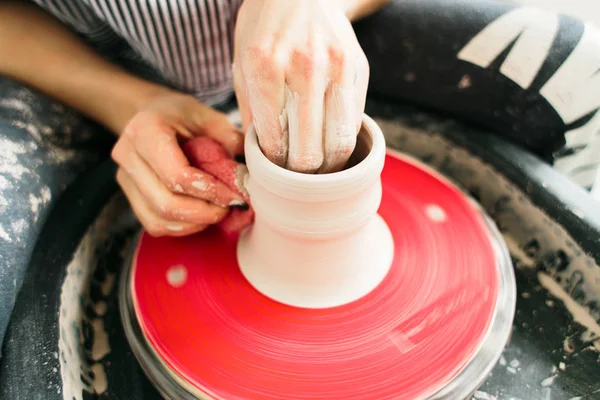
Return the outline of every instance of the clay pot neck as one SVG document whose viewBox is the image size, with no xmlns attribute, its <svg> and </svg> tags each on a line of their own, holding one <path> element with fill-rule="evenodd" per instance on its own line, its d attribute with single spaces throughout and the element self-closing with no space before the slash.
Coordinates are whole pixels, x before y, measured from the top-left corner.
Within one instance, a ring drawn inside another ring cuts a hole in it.
<svg viewBox="0 0 600 400">
<path fill-rule="evenodd" d="M 319 175 L 296 173 L 279 167 L 268 160 L 259 148 L 256 133 L 252 126 L 246 134 L 245 151 L 249 177 L 246 186 L 256 215 L 254 224 L 241 234 L 238 246 L 238 261 L 243 274 L 256 289 L 274 300 L 294 306 L 314 308 L 333 307 L 353 301 L 365 295 L 380 283 L 387 273 L 393 259 L 393 245 L 391 235 L 385 223 L 377 214 L 382 192 L 380 175 L 384 165 L 386 145 L 382 132 L 372 119 L 365 115 L 362 128 L 358 136 L 356 149 L 347 168 L 339 172 Z"/>
</svg>

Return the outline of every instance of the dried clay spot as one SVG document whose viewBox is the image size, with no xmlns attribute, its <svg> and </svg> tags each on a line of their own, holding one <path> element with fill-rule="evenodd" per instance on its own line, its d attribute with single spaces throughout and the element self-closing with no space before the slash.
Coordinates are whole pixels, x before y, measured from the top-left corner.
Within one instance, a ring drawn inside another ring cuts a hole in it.
<svg viewBox="0 0 600 400">
<path fill-rule="evenodd" d="M 177 288 L 183 286 L 187 280 L 187 270 L 185 266 L 181 265 L 177 265 L 168 269 L 166 276 L 168 283 L 173 287 Z"/>
<path fill-rule="evenodd" d="M 447 218 L 446 212 L 438 205 L 434 204 L 430 204 L 425 207 L 425 212 L 427 216 L 431 221 L 436 222 L 444 222 Z"/>
<path fill-rule="evenodd" d="M 108 310 L 105 300 L 115 283 L 115 273 L 96 270 L 91 266 L 104 269 L 103 265 L 108 259 L 101 258 L 107 251 L 110 255 L 113 247 L 123 243 L 115 237 L 125 234 L 122 229 L 128 230 L 138 226 L 133 221 L 122 224 L 110 223 L 129 210 L 125 197 L 116 196 L 107 204 L 102 212 L 86 232 L 66 269 L 66 274 L 61 289 L 60 306 L 58 322 L 59 329 L 58 352 L 53 353 L 53 357 L 59 360 L 60 366 L 57 370 L 60 374 L 60 390 L 64 399 L 82 400 L 104 394 L 108 389 L 108 381 L 106 376 L 104 360 L 112 350 L 105 319 L 101 316 Z"/>
<path fill-rule="evenodd" d="M 199 190 L 206 191 L 210 189 L 210 184 L 207 182 L 202 178 L 198 180 L 192 182 L 192 186 L 197 189 Z"/>
<path fill-rule="evenodd" d="M 183 225 L 177 224 L 169 224 L 165 226 L 167 230 L 171 231 L 172 232 L 179 232 L 183 230 Z"/>
</svg>

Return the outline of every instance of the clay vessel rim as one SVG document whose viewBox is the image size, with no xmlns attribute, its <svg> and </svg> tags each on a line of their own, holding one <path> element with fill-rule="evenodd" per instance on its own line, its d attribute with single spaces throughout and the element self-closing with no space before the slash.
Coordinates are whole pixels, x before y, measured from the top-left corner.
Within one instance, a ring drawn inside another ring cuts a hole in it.
<svg viewBox="0 0 600 400">
<path fill-rule="evenodd" d="M 310 174 L 292 171 L 279 166 L 267 158 L 263 153 L 258 143 L 258 138 L 253 125 L 250 126 L 246 134 L 245 150 L 247 166 L 251 174 L 260 181 L 263 181 L 257 175 L 269 180 L 285 181 L 287 185 L 295 183 L 299 185 L 307 184 L 314 185 L 326 185 L 338 183 L 342 184 L 350 180 L 361 180 L 375 169 L 379 169 L 377 177 L 383 168 L 382 160 L 386 150 L 386 146 L 384 136 L 378 129 L 374 121 L 366 115 L 363 115 L 363 122 L 362 127 L 367 133 L 371 140 L 371 148 L 367 156 L 355 165 L 351 167 L 338 172 L 323 174 Z"/>
</svg>

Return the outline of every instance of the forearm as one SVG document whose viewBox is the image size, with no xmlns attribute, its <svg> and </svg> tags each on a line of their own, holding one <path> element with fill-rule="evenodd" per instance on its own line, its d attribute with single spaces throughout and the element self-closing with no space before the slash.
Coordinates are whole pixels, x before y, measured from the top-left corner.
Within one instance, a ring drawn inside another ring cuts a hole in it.
<svg viewBox="0 0 600 400">
<path fill-rule="evenodd" d="M 104 59 L 87 46 L 74 34 L 50 16 L 33 5 L 17 3 L 0 3 L 0 74 L 22 82 L 41 91 L 74 108 L 105 126 L 119 135 L 127 122 L 144 103 L 160 92 L 167 89 L 135 77 Z"/>
<path fill-rule="evenodd" d="M 353 22 L 363 18 L 372 14 L 379 10 L 388 4 L 393 2 L 393 0 L 339 0 L 342 4 L 349 19 Z"/>
</svg>

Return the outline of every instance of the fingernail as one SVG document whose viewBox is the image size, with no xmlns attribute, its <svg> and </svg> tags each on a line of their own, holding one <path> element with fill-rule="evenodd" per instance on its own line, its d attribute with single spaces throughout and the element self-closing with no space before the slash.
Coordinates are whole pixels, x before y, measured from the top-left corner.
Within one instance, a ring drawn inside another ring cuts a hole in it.
<svg viewBox="0 0 600 400">
<path fill-rule="evenodd" d="M 165 226 L 167 230 L 174 232 L 178 232 L 183 230 L 183 225 L 175 224 L 169 224 Z"/>
<path fill-rule="evenodd" d="M 222 207 L 228 208 L 233 205 L 240 205 L 245 204 L 245 200 L 238 194 L 232 190 L 224 184 L 219 182 L 215 188 L 215 204 L 216 204 Z"/>
<path fill-rule="evenodd" d="M 231 137 L 231 141 L 230 150 L 232 153 L 231 155 L 235 157 L 236 156 L 243 153 L 244 149 L 244 136 L 242 131 L 236 129 L 232 134 Z"/>
<path fill-rule="evenodd" d="M 245 202 L 240 202 L 242 203 L 237 202 L 233 202 L 230 206 L 231 208 L 238 209 L 242 211 L 245 211 L 249 209 L 249 204 Z"/>
<path fill-rule="evenodd" d="M 236 193 L 234 193 L 234 197 L 232 201 L 230 201 L 229 206 L 232 207 L 237 207 L 242 206 L 246 204 L 246 201 L 241 196 Z"/>
</svg>

